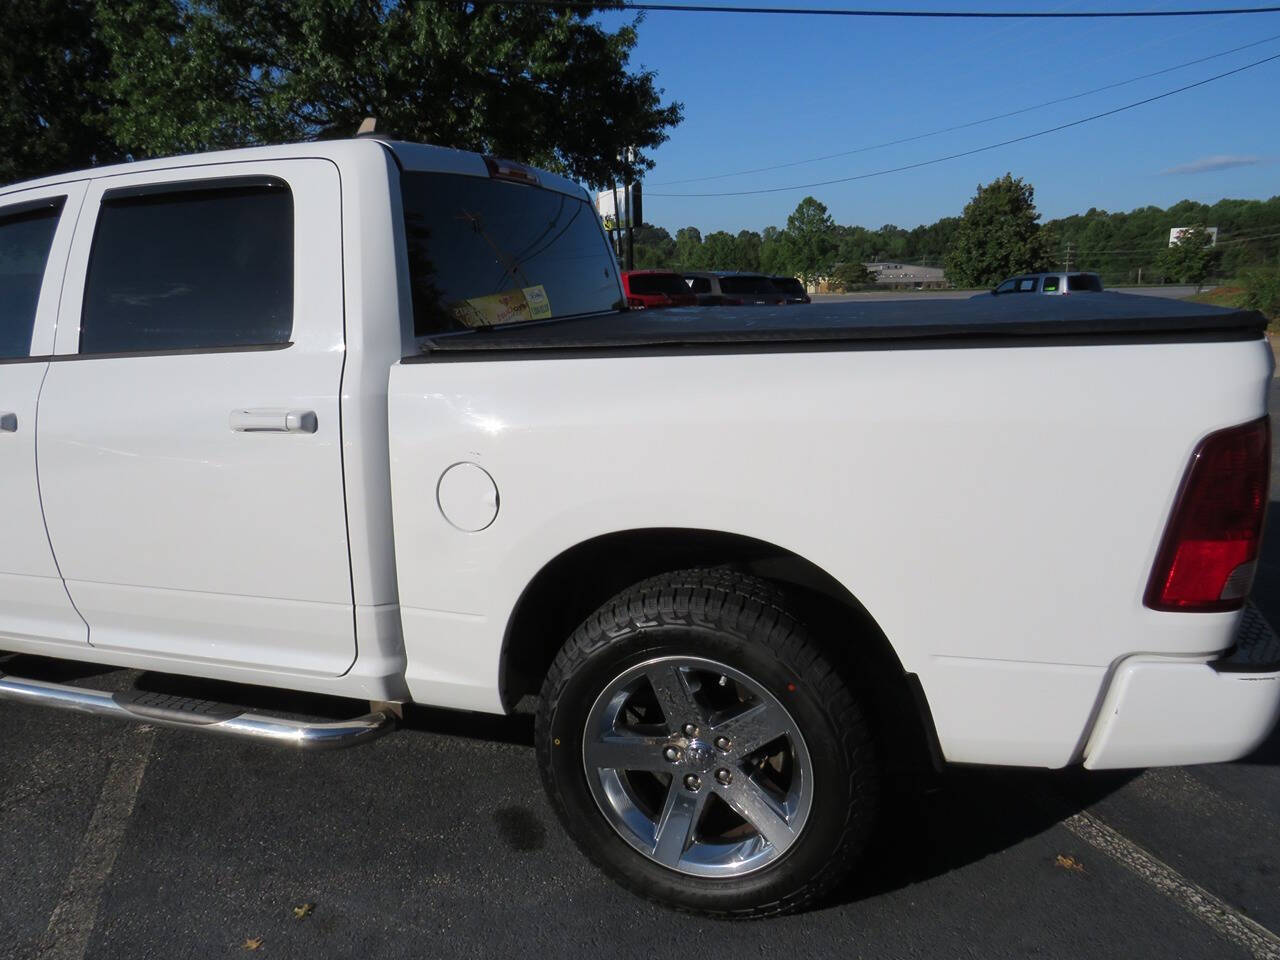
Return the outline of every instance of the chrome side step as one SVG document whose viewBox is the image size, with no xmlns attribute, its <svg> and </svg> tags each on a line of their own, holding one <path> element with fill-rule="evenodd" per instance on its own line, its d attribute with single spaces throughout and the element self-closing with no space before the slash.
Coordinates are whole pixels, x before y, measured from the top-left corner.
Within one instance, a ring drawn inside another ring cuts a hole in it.
<svg viewBox="0 0 1280 960">
<path fill-rule="evenodd" d="M 392 729 L 396 719 L 390 709 L 377 710 L 365 715 L 344 721 L 309 722 L 277 718 L 244 711 L 237 707 L 217 702 L 135 691 L 115 693 L 16 677 L 0 672 L 0 700 L 4 700 L 127 719 L 170 727 L 204 731 L 273 742 L 299 748 L 318 750 L 347 747 L 366 742 Z"/>
</svg>

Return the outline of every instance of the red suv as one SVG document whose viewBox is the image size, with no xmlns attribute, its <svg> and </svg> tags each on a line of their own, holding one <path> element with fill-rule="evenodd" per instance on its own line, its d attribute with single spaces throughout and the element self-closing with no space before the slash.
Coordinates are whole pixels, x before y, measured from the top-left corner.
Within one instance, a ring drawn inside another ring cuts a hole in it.
<svg viewBox="0 0 1280 960">
<path fill-rule="evenodd" d="M 697 299 L 681 275 L 669 271 L 653 270 L 622 271 L 622 281 L 629 308 L 646 309 L 696 305 Z"/>
</svg>

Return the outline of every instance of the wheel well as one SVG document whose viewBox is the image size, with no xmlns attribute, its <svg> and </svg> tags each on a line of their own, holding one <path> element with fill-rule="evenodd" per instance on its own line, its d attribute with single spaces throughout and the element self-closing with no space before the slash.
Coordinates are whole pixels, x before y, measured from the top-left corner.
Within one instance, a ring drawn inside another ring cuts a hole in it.
<svg viewBox="0 0 1280 960">
<path fill-rule="evenodd" d="M 512 708 L 525 695 L 536 695 L 561 645 L 583 620 L 618 592 L 647 577 L 690 567 L 731 567 L 777 583 L 786 590 L 796 608 L 820 638 L 828 638 L 828 648 L 848 678 L 870 704 L 882 742 L 890 743 L 891 768 L 910 770 L 940 766 L 940 753 L 928 707 L 915 676 L 906 674 L 888 638 L 862 604 L 837 580 L 804 557 L 764 541 L 724 532 L 680 528 L 652 528 L 613 533 L 580 543 L 551 560 L 527 586 L 514 610 L 505 635 L 501 671 L 503 703 Z M 848 637 L 848 643 L 831 642 L 836 637 Z"/>
</svg>

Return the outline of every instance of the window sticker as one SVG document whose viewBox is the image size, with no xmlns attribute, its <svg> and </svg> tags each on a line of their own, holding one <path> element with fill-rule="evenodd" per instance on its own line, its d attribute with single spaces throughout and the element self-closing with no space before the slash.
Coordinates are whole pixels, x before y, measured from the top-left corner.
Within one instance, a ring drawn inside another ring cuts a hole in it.
<svg viewBox="0 0 1280 960">
<path fill-rule="evenodd" d="M 552 308 L 548 297 L 542 284 L 524 288 L 523 293 L 526 299 L 532 319 L 539 320 L 552 318 Z"/>
<path fill-rule="evenodd" d="M 467 327 L 479 328 L 533 319 L 524 290 L 516 289 L 500 293 L 467 299 L 453 304 L 451 309 L 456 319 Z"/>
<path fill-rule="evenodd" d="M 451 310 L 456 319 L 467 327 L 479 328 L 540 319 L 552 319 L 551 304 L 543 286 L 537 285 L 480 297 L 470 298 L 453 304 Z"/>
</svg>

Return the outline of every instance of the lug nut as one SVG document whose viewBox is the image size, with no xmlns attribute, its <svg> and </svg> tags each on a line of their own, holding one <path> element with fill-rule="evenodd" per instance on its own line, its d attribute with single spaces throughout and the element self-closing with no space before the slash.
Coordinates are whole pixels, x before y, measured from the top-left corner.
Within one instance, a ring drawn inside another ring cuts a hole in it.
<svg viewBox="0 0 1280 960">
<path fill-rule="evenodd" d="M 681 730 L 686 737 L 692 738 L 696 737 L 699 731 L 696 725 L 692 723 L 686 723 Z"/>
<path fill-rule="evenodd" d="M 715 745 L 717 749 L 723 752 L 728 752 L 731 747 L 731 742 L 729 738 L 725 736 L 720 736 L 715 739 Z"/>
<path fill-rule="evenodd" d="M 681 758 L 681 751 L 677 748 L 673 746 L 667 746 L 663 752 L 664 758 L 668 761 L 673 763 L 678 762 Z"/>
<path fill-rule="evenodd" d="M 701 779 L 696 775 L 690 774 L 685 776 L 683 782 L 686 789 L 692 792 L 697 792 L 701 786 Z"/>
<path fill-rule="evenodd" d="M 715 771 L 715 777 L 718 782 L 723 785 L 729 785 L 732 781 L 732 774 L 730 770 L 726 768 L 721 768 Z"/>
</svg>

